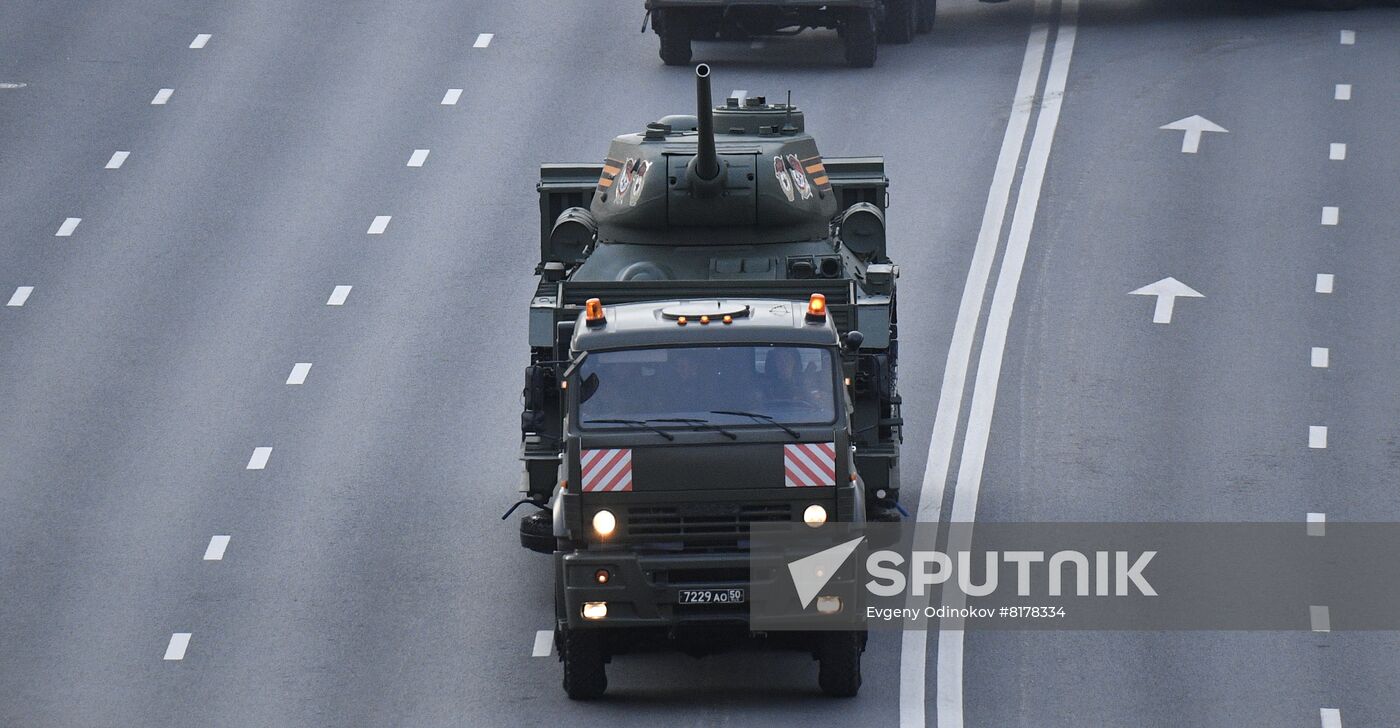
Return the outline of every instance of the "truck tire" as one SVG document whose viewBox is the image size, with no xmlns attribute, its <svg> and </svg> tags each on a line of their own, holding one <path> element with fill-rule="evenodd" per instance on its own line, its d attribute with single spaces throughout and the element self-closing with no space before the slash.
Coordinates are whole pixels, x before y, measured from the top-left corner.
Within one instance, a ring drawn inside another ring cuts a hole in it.
<svg viewBox="0 0 1400 728">
<path fill-rule="evenodd" d="M 912 41 L 914 37 L 918 20 L 918 11 L 917 0 L 885 0 L 885 9 L 884 18 L 881 29 L 881 40 L 897 44 L 906 44 Z"/>
<path fill-rule="evenodd" d="M 684 18 L 673 11 L 656 11 L 654 26 L 660 40 L 660 57 L 666 66 L 680 66 L 689 65 L 692 59 L 691 30 Z"/>
<path fill-rule="evenodd" d="M 600 698 L 607 689 L 605 662 L 601 634 L 598 630 L 575 630 L 560 626 L 556 633 L 557 646 L 563 666 L 563 687 L 568 697 L 573 700 L 590 700 Z"/>
<path fill-rule="evenodd" d="M 937 0 L 917 0 L 918 6 L 918 17 L 916 25 L 916 31 L 921 34 L 930 32 L 934 26 Z"/>
<path fill-rule="evenodd" d="M 846 18 L 843 28 L 843 35 L 846 60 L 851 67 L 860 68 L 874 67 L 877 57 L 877 36 L 874 15 L 869 11 L 855 8 Z"/>
<path fill-rule="evenodd" d="M 859 691 L 862 682 L 860 665 L 862 652 L 864 648 L 864 635 L 859 632 L 824 632 L 818 634 L 817 658 L 819 663 L 819 672 L 818 681 L 822 692 L 831 697 L 855 697 Z"/>
</svg>

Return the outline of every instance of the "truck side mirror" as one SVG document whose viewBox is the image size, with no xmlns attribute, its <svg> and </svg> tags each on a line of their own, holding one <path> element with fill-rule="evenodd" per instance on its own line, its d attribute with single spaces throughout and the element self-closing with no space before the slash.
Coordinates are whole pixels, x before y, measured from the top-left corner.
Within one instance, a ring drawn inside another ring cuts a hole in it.
<svg viewBox="0 0 1400 728">
<path fill-rule="evenodd" d="M 864 340 L 863 334 L 857 330 L 852 330 L 841 336 L 841 344 L 843 348 L 848 351 L 853 351 L 859 349 Z"/>
</svg>

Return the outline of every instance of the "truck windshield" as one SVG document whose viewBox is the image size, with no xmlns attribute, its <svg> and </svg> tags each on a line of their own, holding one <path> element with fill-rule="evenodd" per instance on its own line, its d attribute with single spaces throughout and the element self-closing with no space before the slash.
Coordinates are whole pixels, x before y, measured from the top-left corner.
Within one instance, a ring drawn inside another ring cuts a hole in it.
<svg viewBox="0 0 1400 728">
<path fill-rule="evenodd" d="M 627 427 L 619 422 L 603 423 L 599 420 L 628 420 L 636 422 L 667 420 L 666 429 L 687 427 L 675 418 L 691 418 L 728 427 L 774 423 L 789 424 L 828 424 L 835 420 L 836 375 L 834 353 L 817 347 L 777 346 L 719 346 L 666 348 L 591 352 L 578 371 L 579 420 L 588 429 Z"/>
</svg>

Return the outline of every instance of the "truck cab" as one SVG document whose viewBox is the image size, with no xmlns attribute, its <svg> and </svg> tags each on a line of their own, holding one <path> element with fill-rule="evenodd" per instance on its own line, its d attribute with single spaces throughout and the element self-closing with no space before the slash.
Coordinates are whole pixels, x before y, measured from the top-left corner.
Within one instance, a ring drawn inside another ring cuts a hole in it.
<svg viewBox="0 0 1400 728">
<path fill-rule="evenodd" d="M 838 336 L 820 293 L 804 304 L 778 299 L 683 300 L 607 305 L 599 299 L 589 299 L 571 337 L 571 362 L 560 384 L 566 394 L 565 477 L 552 499 L 552 534 L 558 591 L 556 637 L 565 667 L 565 688 L 572 697 L 596 697 L 606 685 L 604 661 L 644 636 L 716 639 L 745 632 L 750 582 L 746 531 L 752 523 L 863 522 L 863 488 L 854 464 L 843 346 L 859 345 L 859 335 Z M 808 634 L 808 648 L 816 652 L 827 637 Z M 839 690 L 853 679 L 847 674 L 827 679 Z M 848 653 L 860 643 L 841 632 Z"/>
</svg>

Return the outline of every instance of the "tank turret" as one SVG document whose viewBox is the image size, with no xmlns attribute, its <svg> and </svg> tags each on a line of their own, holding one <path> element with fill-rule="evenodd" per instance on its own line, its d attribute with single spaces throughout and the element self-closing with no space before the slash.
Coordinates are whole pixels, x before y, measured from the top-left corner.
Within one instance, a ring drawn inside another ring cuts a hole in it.
<svg viewBox="0 0 1400 728">
<path fill-rule="evenodd" d="M 696 70 L 697 107 L 695 116 L 670 116 L 649 124 L 644 132 L 619 136 L 612 143 L 590 206 L 600 243 L 739 245 L 817 240 L 829 237 L 831 220 L 839 209 L 814 139 L 804 131 L 802 112 L 788 104 L 768 104 L 762 96 L 730 100 L 715 109 L 710 104 L 710 68 L 702 63 Z"/>
</svg>

